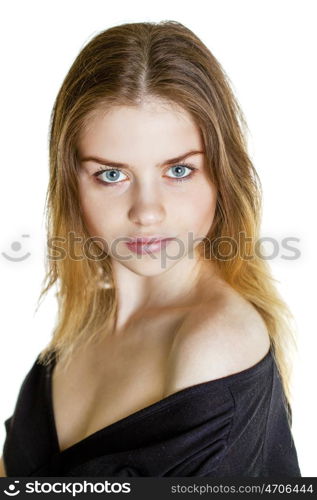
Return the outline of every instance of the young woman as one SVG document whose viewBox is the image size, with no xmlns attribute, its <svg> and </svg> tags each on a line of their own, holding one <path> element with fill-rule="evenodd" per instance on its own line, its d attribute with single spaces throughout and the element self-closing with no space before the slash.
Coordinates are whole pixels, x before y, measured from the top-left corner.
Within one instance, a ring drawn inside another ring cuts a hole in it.
<svg viewBox="0 0 317 500">
<path fill-rule="evenodd" d="M 290 381 L 290 352 L 295 343 L 287 307 L 276 291 L 267 263 L 256 250 L 260 227 L 261 193 L 259 179 L 247 153 L 243 116 L 220 64 L 194 33 L 176 21 L 156 23 L 132 23 L 113 27 L 97 35 L 83 48 L 67 74 L 54 105 L 50 134 L 50 180 L 48 192 L 48 281 L 40 297 L 57 282 L 59 317 L 50 344 L 40 353 L 22 385 L 13 415 L 5 422 L 7 433 L 3 457 L 3 472 L 10 476 L 257 476 L 301 476 L 291 430 Z"/>
</svg>

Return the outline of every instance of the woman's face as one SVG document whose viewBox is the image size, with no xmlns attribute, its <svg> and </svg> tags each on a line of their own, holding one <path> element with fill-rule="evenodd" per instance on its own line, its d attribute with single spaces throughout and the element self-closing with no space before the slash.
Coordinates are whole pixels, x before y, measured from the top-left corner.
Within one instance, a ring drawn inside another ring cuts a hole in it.
<svg viewBox="0 0 317 500">
<path fill-rule="evenodd" d="M 155 275 L 173 266 L 184 257 L 194 258 L 193 250 L 206 235 L 212 225 L 216 203 L 216 189 L 207 176 L 203 143 L 199 130 L 186 111 L 161 102 L 152 100 L 137 106 L 112 107 L 110 111 L 97 113 L 81 133 L 78 144 L 79 162 L 79 183 L 80 203 L 87 229 L 92 237 L 97 237 L 96 242 L 108 252 L 113 259 L 137 274 L 147 276 Z M 167 242 L 146 247 L 139 244 L 129 247 L 127 244 L 131 238 L 151 238 L 153 243 L 159 234 L 162 238 L 175 238 Z M 104 244 L 100 245 L 98 238 L 104 240 Z"/>
</svg>

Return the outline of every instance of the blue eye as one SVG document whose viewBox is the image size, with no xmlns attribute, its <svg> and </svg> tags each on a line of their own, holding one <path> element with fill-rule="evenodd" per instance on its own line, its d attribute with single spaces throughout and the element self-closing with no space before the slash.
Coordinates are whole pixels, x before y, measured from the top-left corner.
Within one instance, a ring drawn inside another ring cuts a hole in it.
<svg viewBox="0 0 317 500">
<path fill-rule="evenodd" d="M 97 173 L 93 175 L 96 175 L 98 179 L 101 175 L 106 174 L 106 181 L 102 181 L 101 179 L 101 182 L 108 184 L 118 183 L 117 182 L 119 178 L 119 181 L 121 181 L 124 179 L 120 179 L 119 176 L 119 175 L 123 173 L 118 169 L 114 168 L 109 168 L 107 169 L 102 169 L 101 172 L 97 172 Z"/>
<path fill-rule="evenodd" d="M 120 179 L 120 174 L 124 175 L 120 169 L 116 168 L 101 168 L 100 170 L 93 174 L 99 180 L 97 181 L 104 185 L 119 184 L 125 179 Z M 185 164 L 180 164 L 170 167 L 168 170 L 174 169 L 174 173 L 178 176 L 174 177 L 167 176 L 174 182 L 183 182 L 191 179 L 197 169 L 189 165 Z M 184 169 L 187 169 L 191 171 L 188 175 L 184 176 L 183 177 Z M 106 176 L 106 180 L 99 179 L 104 173 Z"/>
<path fill-rule="evenodd" d="M 196 169 L 188 165 L 184 164 L 180 164 L 172 167 L 171 166 L 169 170 L 173 169 L 177 170 L 177 177 L 175 178 L 171 178 L 177 182 L 181 182 L 187 180 L 188 180 L 192 177 L 194 169 L 195 171 Z M 192 172 L 191 173 L 183 177 L 180 176 L 182 172 L 184 169 L 188 169 Z M 178 171 L 181 170 L 181 172 Z"/>
</svg>

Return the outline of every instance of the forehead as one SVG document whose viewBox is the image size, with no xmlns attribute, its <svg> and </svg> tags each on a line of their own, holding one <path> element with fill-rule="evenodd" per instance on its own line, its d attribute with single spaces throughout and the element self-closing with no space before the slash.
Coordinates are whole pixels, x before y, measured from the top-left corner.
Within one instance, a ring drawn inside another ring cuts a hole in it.
<svg viewBox="0 0 317 500">
<path fill-rule="evenodd" d="M 191 116 L 185 109 L 170 103 L 150 100 L 134 106 L 114 106 L 107 110 L 97 109 L 89 119 L 80 134 L 78 145 L 80 152 L 94 154 L 111 153 L 122 156 L 125 151 L 146 151 L 155 154 L 165 151 L 163 156 L 170 155 L 194 148 L 202 148 L 203 144 L 201 133 Z"/>
</svg>

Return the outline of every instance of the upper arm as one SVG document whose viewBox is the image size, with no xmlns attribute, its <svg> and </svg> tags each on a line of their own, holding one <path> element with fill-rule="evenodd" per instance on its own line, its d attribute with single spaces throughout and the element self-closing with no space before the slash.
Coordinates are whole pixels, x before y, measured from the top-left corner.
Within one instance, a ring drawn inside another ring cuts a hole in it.
<svg viewBox="0 0 317 500">
<path fill-rule="evenodd" d="M 252 305 L 243 301 L 233 303 L 229 300 L 225 302 L 216 310 L 204 305 L 186 319 L 174 339 L 168 359 L 167 378 L 164 397 L 190 386 L 224 377 L 244 370 L 256 364 L 267 354 L 270 346 L 270 338 L 264 322 Z"/>
<path fill-rule="evenodd" d="M 5 470 L 3 456 L 0 460 L 0 477 L 8 477 L 6 476 L 6 472 Z"/>
</svg>

